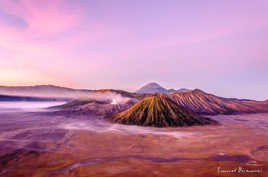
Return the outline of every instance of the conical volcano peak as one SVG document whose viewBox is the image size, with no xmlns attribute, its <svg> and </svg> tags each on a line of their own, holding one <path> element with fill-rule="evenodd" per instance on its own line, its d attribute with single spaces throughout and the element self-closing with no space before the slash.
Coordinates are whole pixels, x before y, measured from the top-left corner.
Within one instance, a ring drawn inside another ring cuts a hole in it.
<svg viewBox="0 0 268 177">
<path fill-rule="evenodd" d="M 186 91 L 189 89 L 182 88 L 177 90 L 175 89 L 167 89 L 163 87 L 159 84 L 155 82 L 151 82 L 146 84 L 136 91 L 136 93 L 164 93 L 179 92 Z"/>
<path fill-rule="evenodd" d="M 122 112 L 115 115 L 111 118 L 112 121 L 124 124 L 137 125 L 145 126 L 164 127 L 189 126 L 196 125 L 215 124 L 216 122 L 212 120 L 207 118 L 203 118 L 196 114 L 179 106 L 165 95 L 166 94 L 158 93 L 154 95 L 145 98 L 127 110 Z"/>
<path fill-rule="evenodd" d="M 147 84 L 142 87 L 143 88 L 162 88 L 164 87 L 160 86 L 161 85 L 155 82 L 151 82 Z"/>
<path fill-rule="evenodd" d="M 137 93 L 152 93 L 161 92 L 165 93 L 169 91 L 168 90 L 161 86 L 157 83 L 156 82 L 153 82 L 146 84 L 143 86 L 138 90 L 137 89 Z"/>
</svg>

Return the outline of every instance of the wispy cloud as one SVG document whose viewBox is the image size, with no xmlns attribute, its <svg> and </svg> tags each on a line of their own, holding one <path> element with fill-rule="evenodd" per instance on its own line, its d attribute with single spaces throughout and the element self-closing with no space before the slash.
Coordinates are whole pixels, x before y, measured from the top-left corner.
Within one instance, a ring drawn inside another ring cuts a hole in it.
<svg viewBox="0 0 268 177">
<path fill-rule="evenodd" d="M 45 76 L 54 78 L 54 83 L 65 86 L 99 88 L 107 88 L 111 87 L 124 89 L 137 88 L 141 84 L 147 81 L 158 80 L 167 83 L 167 87 L 204 87 L 211 90 L 217 85 L 219 91 L 225 85 L 232 83 L 250 84 L 250 81 L 246 82 L 246 77 L 240 80 L 233 77 L 220 81 L 216 79 L 230 73 L 234 75 L 251 72 L 257 72 L 267 66 L 267 51 L 264 47 L 268 45 L 267 33 L 268 25 L 268 3 L 264 0 L 251 1 L 247 0 L 227 1 L 215 1 L 211 0 L 197 1 L 130 1 L 119 0 L 115 1 L 53 0 L 2 0 L 0 6 L 0 70 L 7 69 L 14 74 L 12 84 L 19 84 L 21 79 L 14 76 L 25 75 L 26 71 L 33 71 L 38 78 L 30 75 L 28 80 L 35 80 L 43 83 L 49 81 Z"/>
</svg>

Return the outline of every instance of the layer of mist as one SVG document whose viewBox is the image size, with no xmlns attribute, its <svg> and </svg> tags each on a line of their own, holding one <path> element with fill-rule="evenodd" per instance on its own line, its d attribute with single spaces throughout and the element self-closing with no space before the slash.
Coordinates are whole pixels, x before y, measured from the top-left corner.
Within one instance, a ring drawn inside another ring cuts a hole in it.
<svg viewBox="0 0 268 177">
<path fill-rule="evenodd" d="M 45 108 L 52 106 L 61 103 L 57 102 L 46 103 L 42 102 L 19 102 L 5 103 L 1 102 L 0 107 L 0 153 L 11 150 L 22 149 L 41 151 L 47 151 L 52 152 L 67 139 L 73 135 L 78 134 L 82 131 L 86 131 L 96 133 L 117 133 L 121 135 L 141 135 L 164 136 L 170 136 L 176 138 L 191 136 L 196 133 L 190 133 L 182 132 L 172 129 L 163 129 L 147 127 L 130 126 L 110 123 L 105 120 L 101 117 L 90 115 L 55 115 Z M 5 111 L 7 110 L 13 110 L 11 111 Z"/>
<path fill-rule="evenodd" d="M 48 98 L 69 99 L 92 99 L 100 101 L 106 101 L 108 100 L 114 104 L 118 103 L 119 104 L 123 104 L 129 100 L 129 98 L 121 96 L 121 95 L 117 93 L 112 91 L 102 92 L 98 92 L 90 90 L 71 89 L 69 88 L 60 87 L 49 85 L 42 85 L 40 86 L 32 86 L 12 87 L 8 87 L 0 86 L 0 95 L 14 96 L 27 97 Z"/>
<path fill-rule="evenodd" d="M 23 149 L 39 151 L 55 151 L 62 143 L 66 143 L 73 135 L 78 135 L 82 132 L 101 133 L 110 133 L 122 135 L 137 135 L 171 137 L 176 139 L 183 138 L 187 138 L 199 136 L 204 130 L 201 131 L 197 129 L 196 130 L 186 131 L 180 128 L 164 128 L 142 127 L 137 126 L 116 124 L 108 122 L 99 116 L 89 115 L 55 115 L 48 113 L 49 110 L 43 108 L 49 107 L 55 104 L 59 104 L 59 102 L 45 103 L 44 102 L 40 103 L 33 102 L 29 103 L 13 103 L 0 103 L 0 153 L 8 150 Z M 268 123 L 267 114 L 252 114 L 250 115 L 222 116 L 216 116 L 212 118 L 218 120 L 224 124 L 234 122 L 250 125 L 253 129 L 258 129 L 262 128 L 266 132 L 268 128 Z M 3 109 L 13 109 L 13 111 L 7 112 L 3 111 Z"/>
<path fill-rule="evenodd" d="M 173 129 L 168 129 L 149 127 L 144 127 L 131 125 L 130 127 L 129 125 L 115 124 L 111 123 L 104 120 L 98 119 L 100 120 L 90 121 L 73 121 L 65 122 L 59 125 L 58 127 L 63 129 L 70 130 L 85 130 L 102 133 L 103 132 L 109 132 L 126 134 L 137 135 L 150 135 L 167 136 L 171 136 L 175 138 L 179 138 L 193 135 L 196 133 L 189 133 L 177 131 Z"/>
<path fill-rule="evenodd" d="M 46 102 L 45 101 L 39 102 L 33 102 L 21 101 L 17 102 L 11 101 L 13 102 L 0 102 L 0 112 L 6 111 L 46 111 L 45 108 L 49 108 L 49 107 L 61 105 L 67 103 L 65 102 L 52 102 L 54 101 Z"/>
</svg>

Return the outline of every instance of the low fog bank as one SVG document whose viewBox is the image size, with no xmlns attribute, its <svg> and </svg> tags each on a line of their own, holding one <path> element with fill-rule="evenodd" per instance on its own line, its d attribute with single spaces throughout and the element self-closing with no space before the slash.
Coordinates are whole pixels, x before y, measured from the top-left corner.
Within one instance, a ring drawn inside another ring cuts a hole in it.
<svg viewBox="0 0 268 177">
<path fill-rule="evenodd" d="M 214 119 L 219 120 L 223 123 L 221 124 L 226 124 L 241 123 L 253 128 L 255 128 L 259 130 L 262 129 L 265 131 L 267 131 L 268 129 L 268 113 L 259 113 L 255 114 L 250 114 L 232 115 L 225 115 L 209 116 Z"/>
<path fill-rule="evenodd" d="M 6 113 L 0 111 L 0 153 L 18 149 L 22 149 L 40 151 L 47 151 L 52 152 L 56 151 L 58 147 L 64 143 L 64 146 L 68 146 L 68 142 L 73 136 L 85 131 L 96 133 L 116 133 L 123 136 L 126 135 L 142 135 L 165 136 L 170 136 L 176 138 L 191 136 L 197 133 L 183 132 L 177 131 L 173 129 L 163 129 L 148 127 L 129 126 L 110 123 L 97 116 L 91 115 L 84 116 L 80 115 L 73 116 L 69 116 L 46 114 L 40 114 L 37 112 L 32 113 L 26 112 L 17 112 L 15 111 Z M 89 134 L 89 136 L 94 136 L 94 134 Z"/>
<path fill-rule="evenodd" d="M 146 135 L 167 136 L 171 136 L 175 138 L 178 138 L 195 135 L 197 133 L 191 132 L 192 133 L 179 131 L 171 128 L 165 128 L 144 127 L 132 125 L 126 125 L 111 123 L 101 119 L 97 119 L 93 121 L 91 120 L 86 121 L 82 120 L 76 121 L 76 120 L 65 122 L 61 124 L 58 125 L 58 129 L 59 128 L 67 130 L 84 130 L 101 133 L 109 132 L 116 133 L 120 133 L 124 135 Z"/>
<path fill-rule="evenodd" d="M 6 112 L 9 111 L 26 111 L 24 112 L 33 111 L 37 111 L 35 112 L 43 111 L 47 111 L 46 108 L 53 107 L 53 106 L 57 106 L 65 104 L 67 102 L 52 102 L 54 101 L 46 102 L 45 101 L 39 102 L 33 102 L 21 101 L 17 102 L 11 101 L 13 102 L 0 102 L 0 113 L 4 111 Z"/>
<path fill-rule="evenodd" d="M 83 90 L 67 88 L 50 85 L 38 85 L 36 86 L 16 86 L 12 87 L 6 86 L 0 86 L 0 94 L 4 95 L 21 96 L 39 97 L 48 98 L 74 98 L 83 97 L 87 95 L 87 94 L 91 92 L 90 90 Z"/>
<path fill-rule="evenodd" d="M 30 86 L 14 87 L 10 87 L 0 86 L 0 95 L 4 95 L 14 97 L 16 96 L 21 97 L 29 97 L 56 99 L 62 100 L 65 99 L 71 100 L 76 99 L 93 99 L 99 101 L 106 101 L 108 100 L 114 104 L 123 104 L 129 100 L 129 98 L 128 97 L 124 97 L 119 93 L 115 91 L 111 90 L 103 91 L 84 90 L 67 88 L 50 85 L 41 85 L 39 86 Z"/>
<path fill-rule="evenodd" d="M 91 133 L 109 133 L 121 135 L 139 135 L 162 136 L 176 138 L 195 137 L 204 132 L 197 129 L 196 130 L 186 131 L 180 128 L 165 128 L 143 127 L 131 125 L 124 125 L 112 123 L 105 120 L 100 116 L 88 115 L 56 115 L 36 112 L 32 113 L 26 112 L 16 112 L 16 111 L 5 113 L 0 110 L 0 152 L 5 152 L 12 149 L 24 149 L 40 151 L 55 151 L 61 143 L 65 143 L 64 146 L 68 146 L 68 142 L 73 136 L 86 131 L 91 132 L 88 136 L 95 136 Z M 219 120 L 222 124 L 233 122 L 237 122 L 250 125 L 257 129 L 262 128 L 266 130 L 268 129 L 268 114 L 253 114 L 249 115 L 219 116 L 212 117 Z M 44 102 L 38 104 L 34 103 L 27 105 L 28 103 L 22 105 L 16 105 L 21 109 L 26 110 L 34 108 L 43 108 L 57 103 L 42 103 Z M 16 107 L 14 104 L 11 106 L 2 103 L 0 107 L 12 108 Z"/>
</svg>

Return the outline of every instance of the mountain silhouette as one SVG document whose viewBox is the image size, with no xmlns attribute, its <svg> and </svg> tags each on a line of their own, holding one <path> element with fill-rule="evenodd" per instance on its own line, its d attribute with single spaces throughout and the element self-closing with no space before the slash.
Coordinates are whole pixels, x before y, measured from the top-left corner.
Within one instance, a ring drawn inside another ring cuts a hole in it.
<svg viewBox="0 0 268 177">
<path fill-rule="evenodd" d="M 189 90 L 184 88 L 176 90 L 174 89 L 167 89 L 163 87 L 157 83 L 156 82 L 153 82 L 149 83 L 143 86 L 135 92 L 138 93 L 167 93 L 179 91 L 186 91 Z"/>
<path fill-rule="evenodd" d="M 84 97 L 88 95 L 88 94 L 92 92 L 92 90 L 79 89 L 75 89 L 63 87 L 52 85 L 37 85 L 33 86 L 0 86 L 0 95 L 17 96 L 32 97 L 51 98 L 68 98 L 70 99 Z"/>
</svg>

